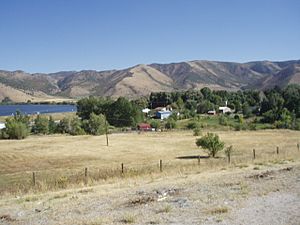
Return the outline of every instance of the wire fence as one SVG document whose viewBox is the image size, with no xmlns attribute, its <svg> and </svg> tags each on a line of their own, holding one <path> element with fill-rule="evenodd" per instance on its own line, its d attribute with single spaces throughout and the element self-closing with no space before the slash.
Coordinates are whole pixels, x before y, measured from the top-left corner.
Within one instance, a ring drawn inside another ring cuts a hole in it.
<svg viewBox="0 0 300 225">
<path fill-rule="evenodd" d="M 9 176 L 1 182 L 0 194 L 11 193 L 9 194 L 26 193 L 31 191 L 39 192 L 62 189 L 73 187 L 81 187 L 104 183 L 110 180 L 116 180 L 133 177 L 142 176 L 154 176 L 191 173 L 199 173 L 211 170 L 227 169 L 229 167 L 237 167 L 242 168 L 250 165 L 261 166 L 269 163 L 278 164 L 286 163 L 287 160 L 292 161 L 300 159 L 300 147 L 298 143 L 295 148 L 291 146 L 283 147 L 275 147 L 273 151 L 266 151 L 254 149 L 242 152 L 236 152 L 226 157 L 213 158 L 205 156 L 198 155 L 178 157 L 173 159 L 154 161 L 146 163 L 139 163 L 135 162 L 114 164 L 108 167 L 101 166 L 97 167 L 87 167 L 76 169 L 59 169 L 35 171 L 27 171 L 13 176 Z"/>
</svg>

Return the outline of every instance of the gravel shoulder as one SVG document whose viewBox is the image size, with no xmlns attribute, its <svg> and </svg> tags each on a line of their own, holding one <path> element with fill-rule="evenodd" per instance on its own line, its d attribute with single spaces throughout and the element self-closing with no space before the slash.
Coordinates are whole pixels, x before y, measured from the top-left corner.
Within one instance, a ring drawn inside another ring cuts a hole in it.
<svg viewBox="0 0 300 225">
<path fill-rule="evenodd" d="M 159 177 L 142 177 L 125 179 L 109 184 L 42 194 L 28 195 L 20 197 L 4 198 L 0 200 L 0 224 L 107 224 L 216 224 L 220 225 L 231 224 L 235 225 L 242 224 L 250 224 L 295 225 L 300 224 L 300 162 L 285 162 L 281 164 L 268 164 L 257 167 L 249 166 L 242 168 L 228 168 L 218 171 L 198 173 L 185 173 L 174 176 L 168 176 L 163 174 Z"/>
</svg>

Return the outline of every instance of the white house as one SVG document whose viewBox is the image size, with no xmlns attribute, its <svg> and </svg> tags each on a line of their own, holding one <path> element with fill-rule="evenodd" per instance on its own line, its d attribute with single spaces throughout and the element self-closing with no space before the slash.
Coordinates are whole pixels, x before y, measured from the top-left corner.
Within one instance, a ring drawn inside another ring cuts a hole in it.
<svg viewBox="0 0 300 225">
<path fill-rule="evenodd" d="M 226 113 L 231 113 L 232 111 L 229 107 L 225 106 L 223 107 L 219 107 L 219 113 L 225 114 Z"/>
<path fill-rule="evenodd" d="M 142 112 L 146 114 L 148 114 L 151 110 L 148 108 L 144 108 L 146 109 L 142 109 Z"/>
<path fill-rule="evenodd" d="M 164 120 L 162 119 L 167 119 L 172 113 L 173 112 L 166 110 L 168 111 L 159 111 L 156 113 L 156 117 L 159 119 Z"/>
<path fill-rule="evenodd" d="M 6 128 L 5 123 L 0 122 L 0 130 Z"/>
</svg>

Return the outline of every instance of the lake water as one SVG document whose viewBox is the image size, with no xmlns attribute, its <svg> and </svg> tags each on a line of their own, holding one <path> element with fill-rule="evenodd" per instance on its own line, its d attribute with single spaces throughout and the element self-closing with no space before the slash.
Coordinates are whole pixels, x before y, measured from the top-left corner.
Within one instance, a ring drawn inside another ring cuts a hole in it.
<svg viewBox="0 0 300 225">
<path fill-rule="evenodd" d="M 77 110 L 76 106 L 74 105 L 63 105 L 43 104 L 39 105 L 31 104 L 23 104 L 25 105 L 19 104 L 21 105 L 0 105 L 0 116 L 8 116 L 13 114 L 18 110 L 25 114 L 38 114 L 53 113 L 72 112 L 76 112 Z"/>
</svg>

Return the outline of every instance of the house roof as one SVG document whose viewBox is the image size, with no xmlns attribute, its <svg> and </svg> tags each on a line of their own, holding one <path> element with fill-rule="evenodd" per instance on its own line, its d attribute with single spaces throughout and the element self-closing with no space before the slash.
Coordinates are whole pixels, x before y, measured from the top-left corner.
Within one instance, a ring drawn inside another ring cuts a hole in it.
<svg viewBox="0 0 300 225">
<path fill-rule="evenodd" d="M 139 126 L 137 127 L 142 128 L 151 128 L 151 125 L 146 123 L 141 123 L 137 125 Z"/>
</svg>

